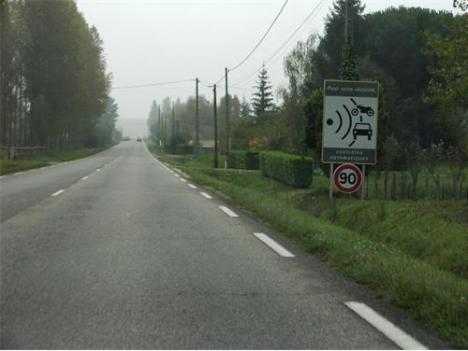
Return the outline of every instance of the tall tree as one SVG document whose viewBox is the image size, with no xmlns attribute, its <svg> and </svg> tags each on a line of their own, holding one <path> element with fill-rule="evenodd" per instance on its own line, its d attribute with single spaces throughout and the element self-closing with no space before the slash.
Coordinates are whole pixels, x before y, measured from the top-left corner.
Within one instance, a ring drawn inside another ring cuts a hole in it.
<svg viewBox="0 0 468 351">
<path fill-rule="evenodd" d="M 274 106 L 273 99 L 272 87 L 269 81 L 268 74 L 264 64 L 259 74 L 256 87 L 257 91 L 253 94 L 252 101 L 252 108 L 258 118 L 264 113 L 271 110 Z"/>
</svg>

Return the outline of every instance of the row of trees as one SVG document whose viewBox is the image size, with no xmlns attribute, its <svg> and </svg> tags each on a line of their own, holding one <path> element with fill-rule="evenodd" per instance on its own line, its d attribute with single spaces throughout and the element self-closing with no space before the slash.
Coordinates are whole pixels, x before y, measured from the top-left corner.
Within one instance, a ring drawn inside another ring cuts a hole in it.
<svg viewBox="0 0 468 351">
<path fill-rule="evenodd" d="M 91 146 L 110 142 L 115 132 L 115 123 L 117 116 L 117 108 L 115 103 L 108 95 L 110 84 L 110 77 L 106 72 L 103 44 L 95 27 L 89 27 L 73 0 L 56 1 L 52 0 L 33 1 L 23 0 L 0 0 L 1 65 L 0 124 L 0 146 L 44 146 L 52 148 L 77 147 L 82 145 Z"/>
</svg>

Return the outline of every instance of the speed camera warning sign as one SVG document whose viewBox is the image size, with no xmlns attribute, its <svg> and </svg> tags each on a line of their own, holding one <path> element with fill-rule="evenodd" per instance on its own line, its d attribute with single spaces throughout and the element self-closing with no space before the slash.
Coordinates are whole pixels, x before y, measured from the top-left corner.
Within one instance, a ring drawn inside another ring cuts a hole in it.
<svg viewBox="0 0 468 351">
<path fill-rule="evenodd" d="M 333 182 L 336 189 L 341 192 L 346 193 L 353 193 L 360 189 L 363 182 L 363 175 L 360 169 L 355 165 L 350 163 L 346 163 L 341 165 L 336 168 L 333 174 Z"/>
<path fill-rule="evenodd" d="M 334 163 L 351 162 L 361 164 L 376 164 L 377 132 L 378 110 L 378 82 L 372 82 L 326 80 L 324 84 L 323 136 L 322 147 L 322 163 Z"/>
</svg>

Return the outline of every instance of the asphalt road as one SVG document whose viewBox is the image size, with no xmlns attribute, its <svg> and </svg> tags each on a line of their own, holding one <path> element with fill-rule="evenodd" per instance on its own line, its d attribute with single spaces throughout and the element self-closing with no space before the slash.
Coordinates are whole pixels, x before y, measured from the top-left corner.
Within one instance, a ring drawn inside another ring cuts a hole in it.
<svg viewBox="0 0 468 351">
<path fill-rule="evenodd" d="M 93 349 L 99 348 L 230 349 L 330 349 L 394 349 L 398 346 L 344 305 L 348 301 L 363 301 L 429 347 L 447 347 L 439 339 L 384 301 L 378 299 L 366 289 L 345 279 L 320 261 L 235 208 L 217 198 L 207 199 L 200 194 L 203 189 L 191 187 L 174 175 L 150 155 L 143 143 L 127 142 L 82 160 L 0 179 L 1 193 L 0 276 L 1 280 L 0 343 L 2 348 Z M 296 256 L 283 257 L 255 237 L 256 232 L 263 232 Z M 220 209 L 220 205 L 227 206 L 240 217 L 231 217 Z"/>
</svg>

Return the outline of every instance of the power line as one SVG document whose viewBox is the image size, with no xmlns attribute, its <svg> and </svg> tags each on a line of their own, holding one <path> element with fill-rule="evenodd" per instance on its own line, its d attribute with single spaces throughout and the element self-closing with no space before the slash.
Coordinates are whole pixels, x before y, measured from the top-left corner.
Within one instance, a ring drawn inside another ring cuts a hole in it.
<svg viewBox="0 0 468 351">
<path fill-rule="evenodd" d="M 254 75 L 260 71 L 263 67 L 263 65 L 265 65 L 269 62 L 276 57 L 276 56 L 292 39 L 299 31 L 304 25 L 327 0 L 321 0 L 311 11 L 305 18 L 302 23 L 298 26 L 281 46 L 265 61 L 264 62 L 261 67 L 260 67 L 250 74 L 245 78 L 235 83 L 234 86 L 235 86 L 244 82 L 248 80 Z"/>
<path fill-rule="evenodd" d="M 187 80 L 169 81 L 161 82 L 145 84 L 137 85 L 123 86 L 117 87 L 113 87 L 112 90 L 130 89 L 137 88 L 149 87 L 156 86 L 166 85 L 182 83 L 187 82 L 191 82 L 196 80 L 194 79 L 185 79 Z"/>
<path fill-rule="evenodd" d="M 285 0 L 285 1 L 280 10 L 277 14 L 273 21 L 270 25 L 267 30 L 259 41 L 243 60 L 233 67 L 228 70 L 232 71 L 236 69 L 242 65 L 255 51 L 260 45 L 266 37 L 281 14 L 286 6 L 289 0 Z"/>
</svg>

